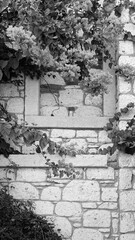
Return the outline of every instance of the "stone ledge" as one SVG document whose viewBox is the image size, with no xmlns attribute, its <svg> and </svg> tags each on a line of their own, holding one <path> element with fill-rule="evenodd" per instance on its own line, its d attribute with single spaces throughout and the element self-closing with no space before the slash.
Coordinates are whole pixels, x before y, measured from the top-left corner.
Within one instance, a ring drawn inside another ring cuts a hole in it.
<svg viewBox="0 0 135 240">
<path fill-rule="evenodd" d="M 12 162 L 18 165 L 18 167 L 28 167 L 43 168 L 47 167 L 45 164 L 46 160 L 44 158 L 41 154 L 34 154 L 32 155 L 10 155 L 8 160 L 7 158 L 6 158 L 2 155 L 0 155 L 0 167 L 12 166 L 11 165 Z M 77 155 L 76 157 L 72 157 L 68 156 L 65 158 L 65 163 L 72 163 L 74 167 L 102 167 L 107 168 L 107 155 Z M 50 161 L 58 162 L 58 160 L 62 160 L 62 158 L 58 155 L 49 155 L 48 158 L 52 160 Z"/>
<path fill-rule="evenodd" d="M 103 129 L 104 127 L 108 122 L 109 118 L 107 117 L 97 117 L 92 116 L 91 118 L 89 117 L 83 117 L 82 115 L 82 118 L 74 117 L 64 117 L 60 119 L 59 117 L 52 117 L 38 116 L 26 115 L 25 121 L 27 122 L 29 126 L 41 128 L 56 128 L 75 129 Z"/>
</svg>

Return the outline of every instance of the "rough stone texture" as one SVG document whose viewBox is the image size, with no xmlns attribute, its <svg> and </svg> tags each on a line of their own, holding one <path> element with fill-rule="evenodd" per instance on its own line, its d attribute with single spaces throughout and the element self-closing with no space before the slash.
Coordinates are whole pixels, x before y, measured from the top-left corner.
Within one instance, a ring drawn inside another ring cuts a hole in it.
<svg viewBox="0 0 135 240">
<path fill-rule="evenodd" d="M 97 168 L 93 169 L 87 169 L 86 173 L 87 179 L 99 179 L 97 180 L 103 179 L 105 180 L 110 179 L 114 179 L 114 169 L 110 168 L 106 169 L 100 169 L 102 168 L 96 169 Z"/>
<path fill-rule="evenodd" d="M 46 85 L 50 84 L 48 85 L 54 84 L 58 85 L 63 86 L 65 85 L 65 81 L 64 80 L 59 74 L 60 73 L 54 72 L 48 72 L 48 74 L 47 74 L 43 77 L 41 79 L 41 85 Z M 53 77 L 54 76 L 56 77 Z"/>
<path fill-rule="evenodd" d="M 101 108 L 102 106 L 102 102 L 103 100 L 101 95 L 97 96 L 94 96 L 94 97 L 90 94 L 88 94 L 85 98 L 85 105 L 93 105 Z"/>
<path fill-rule="evenodd" d="M 0 97 L 9 97 L 7 98 L 14 97 L 19 97 L 19 92 L 17 88 L 18 87 L 13 84 L 0 84 Z"/>
<path fill-rule="evenodd" d="M 74 116 L 75 116 L 79 118 L 83 117 L 81 116 L 86 116 L 91 118 L 92 114 L 94 116 L 102 116 L 102 110 L 100 108 L 92 106 L 79 106 L 76 110 Z"/>
<path fill-rule="evenodd" d="M 101 204 L 101 206 L 100 204 L 98 208 L 101 209 L 117 209 L 118 208 L 118 204 L 113 202 L 105 202 Z"/>
<path fill-rule="evenodd" d="M 93 202 L 94 203 L 82 203 L 82 207 L 88 209 L 97 208 L 97 204 Z"/>
<path fill-rule="evenodd" d="M 43 189 L 41 196 L 41 200 L 46 200 L 55 201 L 59 201 L 61 198 L 61 189 L 58 187 L 45 187 L 47 188 Z"/>
<path fill-rule="evenodd" d="M 120 236 L 120 240 L 134 240 L 135 238 L 135 233 L 130 233 L 128 234 L 123 234 Z"/>
<path fill-rule="evenodd" d="M 92 229 L 82 228 L 78 228 L 80 229 L 75 229 L 73 235 L 72 240 L 103 240 L 103 236 L 99 231 Z"/>
<path fill-rule="evenodd" d="M 119 165 L 121 168 L 126 167 L 130 167 L 128 168 L 133 167 L 135 167 L 135 163 L 134 158 L 135 160 L 135 155 L 132 156 L 132 155 L 121 153 L 119 153 Z"/>
<path fill-rule="evenodd" d="M 134 53 L 133 42 L 131 41 L 119 41 L 119 54 L 122 55 L 129 55 Z"/>
<path fill-rule="evenodd" d="M 135 219 L 133 213 L 129 213 L 130 212 L 126 213 L 121 213 L 120 218 L 120 231 L 121 233 L 125 233 L 135 231 Z"/>
<path fill-rule="evenodd" d="M 118 89 L 119 93 L 126 93 L 130 92 L 131 88 L 131 81 L 126 81 L 123 77 L 119 77 L 118 80 Z"/>
<path fill-rule="evenodd" d="M 19 169 L 17 172 L 17 179 L 15 180 L 20 181 L 35 182 L 41 182 L 46 180 L 47 176 L 46 171 L 43 169 L 28 169 L 24 168 L 26 169 Z"/>
<path fill-rule="evenodd" d="M 69 140 L 69 139 L 64 143 L 61 145 L 68 149 L 73 150 L 75 150 L 77 154 L 82 153 L 86 153 L 88 149 L 87 147 L 87 143 L 85 139 L 79 139 L 77 138 L 73 139 Z"/>
<path fill-rule="evenodd" d="M 122 23 L 128 23 L 130 21 L 129 14 L 129 9 L 124 9 L 122 12 L 121 17 L 122 18 L 120 18 Z"/>
<path fill-rule="evenodd" d="M 132 36 L 133 35 L 134 37 L 135 33 L 135 25 L 132 23 L 126 23 L 124 27 L 124 30 L 130 32 Z"/>
<path fill-rule="evenodd" d="M 88 210 L 85 214 L 84 212 L 83 219 L 83 225 L 86 227 L 110 227 L 111 219 L 110 212 L 105 210 Z"/>
<path fill-rule="evenodd" d="M 113 202 L 117 201 L 118 197 L 117 188 L 102 188 L 102 200 L 105 201 L 113 201 L 111 202 L 115 201 Z"/>
<path fill-rule="evenodd" d="M 28 183 L 14 182 L 10 184 L 9 185 L 9 192 L 14 198 L 19 199 L 27 199 L 25 200 L 32 199 L 37 199 L 39 198 L 39 194 L 36 188 L 34 187 L 30 184 Z"/>
<path fill-rule="evenodd" d="M 58 96 L 56 94 L 54 95 L 50 93 L 43 93 L 45 94 L 41 94 L 40 102 L 41 106 L 57 106 L 58 104 Z"/>
<path fill-rule="evenodd" d="M 59 94 L 59 103 L 60 105 L 69 107 L 70 106 L 78 106 L 82 105 L 83 101 L 83 91 L 79 89 L 67 89 L 63 91 L 60 91 Z M 71 100 L 72 98 L 72 102 Z"/>
<path fill-rule="evenodd" d="M 52 116 L 59 117 L 60 119 L 64 117 L 68 117 L 68 112 L 66 108 L 64 107 L 59 107 L 57 106 L 53 107 L 49 106 L 51 107 L 46 106 L 45 107 L 41 107 L 40 112 L 41 117 L 42 115 L 45 116 Z"/>
<path fill-rule="evenodd" d="M 71 130 L 57 129 L 53 129 L 51 133 L 51 137 L 54 138 L 60 138 L 58 137 L 65 138 L 74 138 L 75 136 L 75 130 Z"/>
<path fill-rule="evenodd" d="M 107 143 L 112 141 L 108 138 L 108 135 L 106 131 L 104 130 L 103 130 L 99 132 L 99 142 L 102 142 Z"/>
<path fill-rule="evenodd" d="M 84 137 L 91 138 L 97 138 L 97 132 L 92 130 L 78 130 L 77 133 L 76 137 L 81 137 L 86 138 Z"/>
<path fill-rule="evenodd" d="M 135 104 L 135 96 L 134 96 L 130 94 L 126 95 L 127 94 L 123 94 L 119 96 L 118 105 L 118 106 L 119 111 L 120 109 L 126 107 L 127 104 L 131 102 L 134 102 Z M 130 117 L 130 114 L 132 116 L 134 113 L 133 114 L 131 110 L 131 114 L 128 113 L 129 114 L 124 114 L 123 118 L 125 115 L 126 118 Z"/>
<path fill-rule="evenodd" d="M 121 66 L 125 65 L 129 65 L 133 67 L 135 67 L 135 57 L 133 56 L 120 56 L 119 61 L 119 65 Z"/>
<path fill-rule="evenodd" d="M 74 201 L 99 201 L 100 197 L 100 193 L 99 184 L 96 182 L 94 181 L 74 180 L 68 184 L 65 188 L 63 192 L 63 200 Z"/>
<path fill-rule="evenodd" d="M 118 219 L 113 219 L 112 222 L 112 226 L 113 232 L 114 234 L 118 233 L 118 223 L 119 225 Z"/>
<path fill-rule="evenodd" d="M 121 211 L 135 211 L 135 190 L 130 190 L 132 191 L 124 191 L 120 193 L 120 207 Z"/>
<path fill-rule="evenodd" d="M 7 111 L 11 112 L 12 113 L 23 113 L 24 109 L 24 102 L 22 98 L 10 98 L 7 103 L 7 108 L 6 106 Z"/>
<path fill-rule="evenodd" d="M 34 212 L 39 215 L 52 215 L 53 213 L 54 206 L 51 202 L 45 201 L 35 201 L 34 204 L 34 208 L 35 206 Z"/>
<path fill-rule="evenodd" d="M 79 203 L 69 202 L 61 202 L 57 203 L 55 210 L 55 213 L 60 216 L 76 216 L 80 215 L 82 211 L 81 212 L 81 207 Z"/>
<path fill-rule="evenodd" d="M 57 217 L 54 222 L 55 228 L 54 228 L 56 231 L 60 229 L 60 231 L 61 229 L 60 234 L 64 236 L 65 239 L 66 237 L 66 239 L 70 237 L 72 233 L 72 228 L 71 223 L 68 221 L 69 220 L 63 217 Z"/>
<path fill-rule="evenodd" d="M 120 169 L 119 180 L 119 185 L 120 189 L 131 189 L 132 185 L 131 181 L 132 179 L 132 170 L 130 169 Z"/>
</svg>

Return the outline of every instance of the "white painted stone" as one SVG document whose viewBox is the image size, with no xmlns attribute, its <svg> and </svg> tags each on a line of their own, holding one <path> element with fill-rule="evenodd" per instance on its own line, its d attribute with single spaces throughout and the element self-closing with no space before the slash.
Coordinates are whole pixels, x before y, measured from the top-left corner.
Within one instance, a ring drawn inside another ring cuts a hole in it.
<svg viewBox="0 0 135 240">
<path fill-rule="evenodd" d="M 92 168 L 94 169 L 87 169 L 86 173 L 87 179 L 95 179 L 102 180 L 100 179 L 105 180 L 110 179 L 114 179 L 114 169 L 111 168 L 105 169 L 100 168 L 96 169 Z"/>
<path fill-rule="evenodd" d="M 135 211 L 135 190 L 130 190 L 132 191 L 125 191 L 120 193 L 120 199 L 119 204 L 120 202 L 120 207 L 121 211 Z"/>
<path fill-rule="evenodd" d="M 135 238 L 135 234 L 133 233 L 129 233 L 127 234 L 123 234 L 120 236 L 120 240 L 134 240 Z"/>
<path fill-rule="evenodd" d="M 84 212 L 83 219 L 83 226 L 88 227 L 110 227 L 111 219 L 110 212 L 106 210 L 88 210 L 85 214 Z"/>
<path fill-rule="evenodd" d="M 70 130 L 66 129 L 68 130 L 64 129 L 53 129 L 51 133 L 51 137 L 54 138 L 60 138 L 58 137 L 65 138 L 74 138 L 75 136 L 75 130 Z"/>
<path fill-rule="evenodd" d="M 118 109 L 120 110 L 122 108 L 126 107 L 128 103 L 132 102 L 135 103 L 135 96 L 134 96 L 130 94 L 126 95 L 128 94 L 123 94 L 119 96 L 118 103 Z M 131 109 L 130 113 L 125 114 L 121 117 L 125 117 L 124 116 L 127 118 L 131 116 L 130 115 L 132 116 L 134 113 L 133 109 L 132 111 Z"/>
<path fill-rule="evenodd" d="M 68 184 L 67 185 L 64 189 L 63 191 L 63 195 L 62 199 L 64 200 L 71 201 L 99 201 L 100 197 L 100 190 L 99 185 L 96 181 L 74 180 Z"/>
<path fill-rule="evenodd" d="M 126 81 L 123 77 L 119 77 L 118 80 L 118 92 L 121 93 L 127 93 L 131 91 L 131 81 Z"/>
<path fill-rule="evenodd" d="M 91 116 L 102 116 L 102 110 L 100 108 L 92 106 L 79 106 L 76 110 L 74 116 L 80 118 L 83 116 L 90 117 L 91 119 Z"/>
<path fill-rule="evenodd" d="M 55 227 L 54 228 L 56 231 L 60 229 L 60 232 L 58 231 L 59 234 L 63 236 L 63 237 L 67 239 L 68 238 L 71 236 L 72 232 L 72 228 L 71 223 L 68 221 L 69 220 L 63 217 L 57 217 L 54 222 Z"/>
<path fill-rule="evenodd" d="M 119 217 L 119 213 L 117 212 L 112 212 L 112 217 L 114 218 L 118 218 Z"/>
<path fill-rule="evenodd" d="M 131 155 L 120 152 L 119 155 L 119 165 L 121 168 L 126 167 L 135 167 L 135 155 Z"/>
<path fill-rule="evenodd" d="M 53 84 L 63 86 L 65 85 L 65 81 L 64 80 L 59 74 L 60 73 L 54 72 L 48 72 L 45 76 L 41 78 L 41 84 L 46 85 L 50 84 L 49 85 Z M 56 77 L 53 77 L 54 76 Z"/>
<path fill-rule="evenodd" d="M 86 138 L 87 142 L 90 143 L 97 143 L 98 142 L 97 138 Z"/>
<path fill-rule="evenodd" d="M 106 143 L 107 141 L 107 143 L 112 141 L 108 138 L 108 135 L 106 131 L 104 130 L 100 131 L 99 132 L 99 142 L 103 142 Z"/>
<path fill-rule="evenodd" d="M 42 182 L 46 180 L 47 176 L 46 171 L 43 169 L 32 169 L 26 168 L 24 169 L 18 169 L 17 174 L 17 179 L 15 180 L 20 181 L 35 182 Z"/>
<path fill-rule="evenodd" d="M 132 170 L 130 169 L 120 169 L 119 180 L 119 188 L 122 189 L 131 189 L 132 185 L 131 181 L 132 179 Z"/>
<path fill-rule="evenodd" d="M 87 143 L 85 139 L 81 139 L 75 138 L 76 139 L 67 140 L 64 144 L 63 142 L 62 146 L 68 149 L 75 150 L 77 154 L 82 153 L 86 153 L 88 149 L 87 147 Z"/>
<path fill-rule="evenodd" d="M 68 89 L 60 91 L 59 92 L 59 104 L 65 106 L 69 107 L 70 106 L 79 106 L 83 104 L 83 91 L 80 89 Z"/>
<path fill-rule="evenodd" d="M 19 182 L 14 182 L 10 184 L 9 187 L 9 193 L 16 199 L 24 199 L 28 200 L 37 199 L 39 198 L 39 194 L 37 189 L 30 184 L 29 183 Z"/>
<path fill-rule="evenodd" d="M 130 32 L 132 36 L 135 36 L 135 24 L 131 23 L 126 23 L 124 26 L 124 31 Z"/>
<path fill-rule="evenodd" d="M 120 56 L 119 61 L 119 65 L 121 66 L 130 65 L 131 67 L 135 67 L 135 57 L 133 56 Z"/>
<path fill-rule="evenodd" d="M 90 202 L 88 203 L 82 203 L 82 207 L 86 209 L 90 209 L 97 208 L 97 204 L 95 202 L 91 203 Z"/>
<path fill-rule="evenodd" d="M 40 101 L 41 106 L 57 106 L 58 104 L 58 96 L 55 94 L 47 93 L 43 93 L 45 94 L 41 94 Z"/>
<path fill-rule="evenodd" d="M 117 209 L 118 208 L 118 204 L 113 202 L 105 202 L 101 204 L 101 206 L 100 204 L 98 208 L 101 209 Z"/>
<path fill-rule="evenodd" d="M 120 232 L 123 233 L 131 232 L 135 231 L 135 221 L 133 213 L 129 213 L 130 212 L 126 213 L 121 213 L 120 218 Z"/>
<path fill-rule="evenodd" d="M 47 187 L 43 189 L 41 196 L 41 200 L 46 200 L 55 201 L 59 201 L 61 198 L 61 189 L 58 187 Z"/>
<path fill-rule="evenodd" d="M 55 213 L 60 216 L 76 216 L 81 214 L 81 207 L 79 203 L 69 202 L 61 202 L 57 203 L 57 204 L 55 208 Z"/>
<path fill-rule="evenodd" d="M 130 21 L 129 14 L 129 9 L 127 9 L 129 8 L 125 9 L 122 11 L 121 18 L 120 18 L 122 23 L 128 23 Z"/>
<path fill-rule="evenodd" d="M 64 117 L 68 117 L 68 112 L 66 108 L 65 107 L 61 107 L 55 106 L 56 107 L 48 106 L 44 106 L 46 107 L 41 107 L 40 112 L 41 116 L 45 116 L 49 117 L 50 116 L 59 117 L 59 119 Z"/>
<path fill-rule="evenodd" d="M 23 113 L 24 109 L 24 102 L 22 98 L 10 98 L 7 103 L 7 107 L 6 108 L 8 112 L 15 113 Z"/>
<path fill-rule="evenodd" d="M 22 145 L 22 153 L 25 154 L 35 154 L 36 152 L 36 146 L 35 145 L 29 146 L 24 145 L 23 147 Z"/>
<path fill-rule="evenodd" d="M 52 215 L 53 214 L 54 206 L 51 202 L 45 201 L 35 201 L 34 204 L 34 212 L 39 215 Z"/>
<path fill-rule="evenodd" d="M 135 94 L 135 81 L 134 79 L 133 86 L 133 91 Z"/>
<path fill-rule="evenodd" d="M 97 132 L 92 130 L 78 130 L 77 133 L 76 137 L 83 137 L 86 138 L 84 137 L 89 138 L 97 138 Z"/>
<path fill-rule="evenodd" d="M 102 188 L 102 200 L 105 201 L 113 201 L 111 202 L 115 201 L 113 202 L 117 201 L 118 197 L 117 188 L 110 188 L 106 187 L 108 188 Z"/>
<path fill-rule="evenodd" d="M 102 104 L 103 98 L 102 100 L 102 95 L 94 96 L 94 97 L 90 94 L 88 94 L 85 99 L 85 105 L 91 105 L 96 106 L 102 108 Z"/>
<path fill-rule="evenodd" d="M 122 55 L 129 55 L 134 53 L 133 42 L 131 41 L 119 41 L 119 54 Z"/>
<path fill-rule="evenodd" d="M 97 230 L 85 228 L 78 228 L 80 229 L 75 229 L 73 235 L 72 240 L 103 240 L 103 236 L 102 233 L 101 233 Z"/>
<path fill-rule="evenodd" d="M 118 219 L 112 219 L 112 224 L 113 234 L 117 234 L 118 232 L 118 223 L 119 225 Z"/>
<path fill-rule="evenodd" d="M 76 216 L 74 217 L 69 217 L 69 220 L 72 222 L 76 222 L 80 223 L 82 219 L 81 220 L 81 216 Z"/>
<path fill-rule="evenodd" d="M 19 92 L 17 88 L 18 87 L 13 84 L 8 84 L 10 83 L 6 84 L 0 84 L 0 96 L 3 97 L 9 97 L 7 98 L 14 97 L 19 97 Z"/>
</svg>

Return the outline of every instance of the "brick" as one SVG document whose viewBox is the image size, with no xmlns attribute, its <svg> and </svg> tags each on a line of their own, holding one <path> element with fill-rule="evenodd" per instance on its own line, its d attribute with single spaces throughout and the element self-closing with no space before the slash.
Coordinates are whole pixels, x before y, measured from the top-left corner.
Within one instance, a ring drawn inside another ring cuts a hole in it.
<svg viewBox="0 0 135 240">
<path fill-rule="evenodd" d="M 85 214 L 84 212 L 83 219 L 83 226 L 88 227 L 110 227 L 111 219 L 110 212 L 106 210 L 88 210 Z"/>
<path fill-rule="evenodd" d="M 59 104 L 65 106 L 69 107 L 70 106 L 79 106 L 83 104 L 83 91 L 80 89 L 67 89 L 63 91 L 59 91 Z"/>
<path fill-rule="evenodd" d="M 123 234 L 120 236 L 120 240 L 134 240 L 135 238 L 135 234 L 133 233 L 129 233 L 127 234 Z"/>
<path fill-rule="evenodd" d="M 97 230 L 85 228 L 78 228 L 80 229 L 75 229 L 73 235 L 72 240 L 89 240 L 87 239 L 92 240 L 103 240 L 103 236 L 102 233 L 101 233 Z"/>
<path fill-rule="evenodd" d="M 95 96 L 94 97 L 90 94 L 88 94 L 85 98 L 85 105 L 91 105 L 96 106 L 100 108 L 102 108 L 102 105 L 103 99 L 101 95 Z"/>
<path fill-rule="evenodd" d="M 119 188 L 122 189 L 131 189 L 132 185 L 131 180 L 132 182 L 132 170 L 130 169 L 120 169 L 119 180 Z"/>
<path fill-rule="evenodd" d="M 68 216 L 68 217 L 81 215 L 81 207 L 79 203 L 69 202 L 61 202 L 57 203 L 57 204 L 55 208 L 55 213 L 60 216 Z"/>
<path fill-rule="evenodd" d="M 15 180 L 20 181 L 35 182 L 41 182 L 46 181 L 47 175 L 45 170 L 43 169 L 31 169 L 27 168 L 29 169 L 19 169 L 17 172 L 17 179 Z"/>
<path fill-rule="evenodd" d="M 118 93 L 129 93 L 131 90 L 131 81 L 126 81 L 123 77 L 119 77 L 118 80 Z"/>
<path fill-rule="evenodd" d="M 120 218 L 120 231 L 121 233 L 125 233 L 135 231 L 135 224 L 134 219 L 135 221 L 133 213 L 121 213 Z"/>
<path fill-rule="evenodd" d="M 134 54 L 133 42 L 131 41 L 119 41 L 119 54 L 122 55 L 127 55 Z"/>
<path fill-rule="evenodd" d="M 41 106 L 57 106 L 58 104 L 58 96 L 56 94 L 44 93 L 45 94 L 41 94 L 40 101 Z"/>
<path fill-rule="evenodd" d="M 55 226 L 54 228 L 56 231 L 60 229 L 62 231 L 58 232 L 60 231 L 57 232 L 65 238 L 63 239 L 67 238 L 66 239 L 70 237 L 72 233 L 72 228 L 71 224 L 68 219 L 67 219 L 63 217 L 57 217 L 54 222 L 54 226 Z"/>
<path fill-rule="evenodd" d="M 117 188 L 102 188 L 102 200 L 105 201 L 109 201 L 116 202 L 118 198 L 118 193 L 116 192 L 117 190 Z"/>
<path fill-rule="evenodd" d="M 34 212 L 39 215 L 52 215 L 53 214 L 54 206 L 51 202 L 45 201 L 35 201 L 34 204 Z"/>
<path fill-rule="evenodd" d="M 120 199 L 119 204 L 120 202 L 120 207 L 121 211 L 135 211 L 135 190 L 131 190 L 129 191 L 125 191 L 120 193 Z"/>
<path fill-rule="evenodd" d="M 83 137 L 86 138 L 84 137 L 89 138 L 97 138 L 97 132 L 92 130 L 78 130 L 77 133 L 76 137 Z"/>
<path fill-rule="evenodd" d="M 106 131 L 104 130 L 100 131 L 99 132 L 99 142 L 102 142 L 107 143 L 112 141 L 108 138 L 108 135 Z"/>
<path fill-rule="evenodd" d="M 0 96 L 3 97 L 9 97 L 7 98 L 14 97 L 19 97 L 19 92 L 17 88 L 18 87 L 13 84 L 0 84 Z"/>
<path fill-rule="evenodd" d="M 74 180 L 68 184 L 67 185 L 64 189 L 62 198 L 63 200 L 72 201 L 99 201 L 100 197 L 100 191 L 99 184 L 97 182 L 93 181 L 78 180 Z"/>
<path fill-rule="evenodd" d="M 15 113 L 23 113 L 24 109 L 24 100 L 21 98 L 12 98 L 8 100 L 6 109 L 8 112 Z"/>
<path fill-rule="evenodd" d="M 51 137 L 54 138 L 60 138 L 58 137 L 65 138 L 74 138 L 75 136 L 75 130 L 70 130 L 66 129 L 68 130 L 62 129 L 53 129 L 51 133 Z"/>
<path fill-rule="evenodd" d="M 45 187 L 47 188 L 43 189 L 41 196 L 41 200 L 46 200 L 55 201 L 59 201 L 61 198 L 61 189 L 58 187 Z"/>
<path fill-rule="evenodd" d="M 106 169 L 102 169 L 101 168 L 97 169 L 87 169 L 86 173 L 87 179 L 92 179 L 90 180 L 95 179 L 102 180 L 100 179 L 104 180 L 103 179 L 105 180 L 110 179 L 114 179 L 114 169 L 110 168 Z"/>
<path fill-rule="evenodd" d="M 9 193 L 16 199 L 22 199 L 20 200 L 24 199 L 28 200 L 37 199 L 39 198 L 39 194 L 37 189 L 35 187 L 28 183 L 20 182 L 14 182 L 10 184 L 9 185 Z"/>
</svg>

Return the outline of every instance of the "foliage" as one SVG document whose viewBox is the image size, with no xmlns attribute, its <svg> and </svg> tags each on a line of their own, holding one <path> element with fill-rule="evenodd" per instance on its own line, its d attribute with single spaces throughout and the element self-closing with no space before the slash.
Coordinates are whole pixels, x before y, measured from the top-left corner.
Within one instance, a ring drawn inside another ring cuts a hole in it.
<svg viewBox="0 0 135 240">
<path fill-rule="evenodd" d="M 127 104 L 127 106 L 126 107 L 121 109 L 120 112 L 115 113 L 113 118 L 110 118 L 109 121 L 106 126 L 105 129 L 108 133 L 108 136 L 111 140 L 113 144 L 112 148 L 110 145 L 107 149 L 104 149 L 100 151 L 102 152 L 100 153 L 105 154 L 109 152 L 112 155 L 117 149 L 128 154 L 129 154 L 133 155 L 135 152 L 135 115 L 128 123 L 127 121 L 127 125 L 125 129 L 119 129 L 119 125 L 120 119 L 122 116 L 122 115 L 128 113 L 133 107 L 134 109 L 134 103 L 130 102 L 132 103 Z"/>
<path fill-rule="evenodd" d="M 133 81 L 135 77 L 135 68 L 127 64 L 125 65 L 124 65 L 120 67 L 119 66 L 118 72 L 116 69 L 116 74 L 118 74 L 120 76 L 124 77 L 124 80 L 127 81 Z"/>
<path fill-rule="evenodd" d="M 8 194 L 6 190 L 2 189 L 1 191 L 0 189 L 0 239 L 3 240 L 16 240 L 20 239 L 21 240 L 34 240 L 32 239 L 41 240 L 46 240 L 44 239 L 53 240 L 62 240 L 62 236 L 54 230 L 54 226 L 53 224 L 48 222 L 45 217 L 38 216 L 34 213 L 32 203 L 29 201 L 26 202 L 14 199 L 13 198 L 12 196 Z"/>
<path fill-rule="evenodd" d="M 99 72 L 102 79 L 95 90 L 97 83 L 97 78 L 95 79 L 89 70 L 97 65 L 99 59 L 104 53 L 104 62 L 108 59 L 110 60 L 110 68 L 115 61 L 110 52 L 111 47 L 115 52 L 119 34 L 122 32 L 122 26 L 120 20 L 116 15 L 111 15 L 113 8 L 109 12 L 106 5 L 100 6 L 99 1 L 97 0 L 88 0 L 84 1 L 80 0 L 67 0 L 61 1 L 49 0 L 51 1 L 41 0 L 26 1 L 20 0 L 12 0 L 4 1 L 0 1 L 2 5 L 0 9 L 0 28 L 1 32 L 0 39 L 0 77 L 1 81 L 11 81 L 13 77 L 19 80 L 18 75 L 23 72 L 25 75 L 29 75 L 32 77 L 39 77 L 50 71 L 55 71 L 59 72 L 66 82 L 82 82 L 81 86 L 85 85 L 85 88 L 90 88 L 94 86 L 94 90 L 93 94 L 104 91 L 104 86 L 110 82 L 111 77 L 106 74 L 102 71 Z M 105 1 L 110 7 L 112 3 Z M 92 82 L 92 84 L 86 84 L 86 82 Z M 102 90 L 98 90 L 100 84 Z"/>
</svg>

